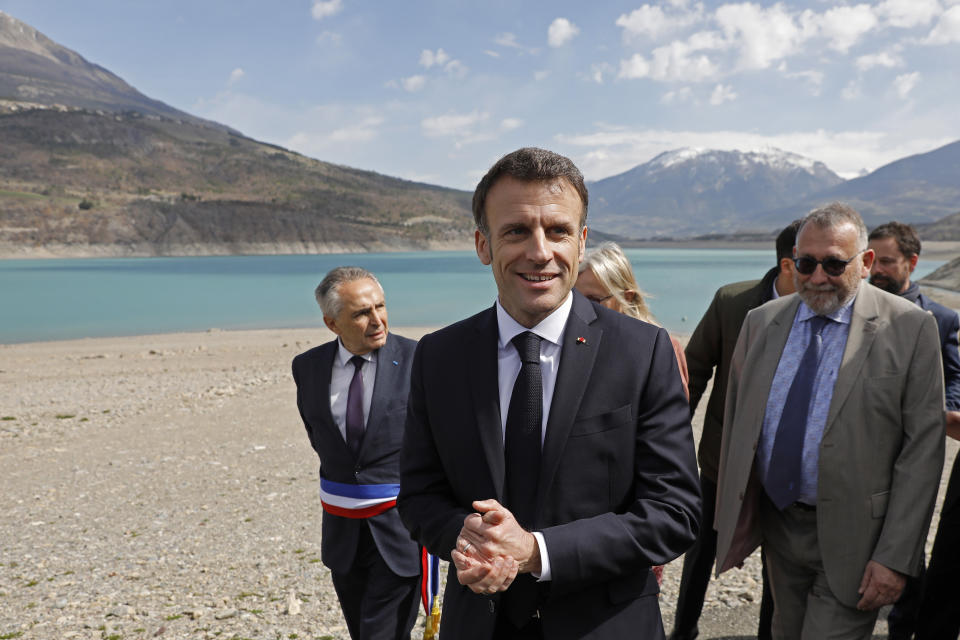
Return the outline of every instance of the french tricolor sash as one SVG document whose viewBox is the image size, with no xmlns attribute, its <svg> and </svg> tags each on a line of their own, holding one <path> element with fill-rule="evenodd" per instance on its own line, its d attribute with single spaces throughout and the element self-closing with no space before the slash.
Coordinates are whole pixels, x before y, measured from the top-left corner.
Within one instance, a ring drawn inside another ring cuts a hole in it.
<svg viewBox="0 0 960 640">
<path fill-rule="evenodd" d="M 361 519 L 368 518 L 382 513 L 395 506 L 400 484 L 349 484 L 337 482 L 321 477 L 319 493 L 324 511 L 330 514 L 348 518 Z"/>
<path fill-rule="evenodd" d="M 421 569 L 422 573 L 421 586 L 421 599 L 424 610 L 427 617 L 424 635 L 423 640 L 433 640 L 438 637 L 440 617 L 439 588 L 440 584 L 439 565 L 439 557 L 428 553 L 426 548 L 421 548 Z"/>
</svg>

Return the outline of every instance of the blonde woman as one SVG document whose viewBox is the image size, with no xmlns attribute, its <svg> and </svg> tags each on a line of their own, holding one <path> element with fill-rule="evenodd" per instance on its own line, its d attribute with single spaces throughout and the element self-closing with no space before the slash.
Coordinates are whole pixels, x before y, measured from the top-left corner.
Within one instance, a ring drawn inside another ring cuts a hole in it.
<svg viewBox="0 0 960 640">
<path fill-rule="evenodd" d="M 624 314 L 659 326 L 646 303 L 644 296 L 637 283 L 630 263 L 619 246 L 612 242 L 606 242 L 587 252 L 579 268 L 579 274 L 575 287 L 585 297 L 606 307 Z M 685 393 L 689 399 L 688 383 L 689 376 L 683 348 L 675 338 L 670 337 L 675 352 Z"/>
</svg>

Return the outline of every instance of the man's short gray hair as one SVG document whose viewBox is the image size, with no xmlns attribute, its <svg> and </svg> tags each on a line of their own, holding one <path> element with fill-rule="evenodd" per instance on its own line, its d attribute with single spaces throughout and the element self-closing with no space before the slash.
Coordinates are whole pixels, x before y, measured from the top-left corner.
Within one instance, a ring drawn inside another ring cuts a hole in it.
<svg viewBox="0 0 960 640">
<path fill-rule="evenodd" d="M 804 227 L 808 224 L 813 224 L 822 229 L 832 229 L 847 223 L 854 226 L 857 232 L 857 242 L 859 252 L 868 248 L 868 230 L 859 213 L 848 205 L 839 202 L 835 202 L 814 210 L 804 217 L 797 233 L 798 237 Z"/>
<path fill-rule="evenodd" d="M 339 294 L 339 287 L 343 284 L 359 280 L 370 279 L 383 291 L 382 286 L 372 272 L 360 267 L 348 266 L 341 266 L 329 271 L 315 290 L 315 297 L 322 311 L 323 315 L 332 318 L 337 317 L 342 309 L 342 301 Z"/>
</svg>

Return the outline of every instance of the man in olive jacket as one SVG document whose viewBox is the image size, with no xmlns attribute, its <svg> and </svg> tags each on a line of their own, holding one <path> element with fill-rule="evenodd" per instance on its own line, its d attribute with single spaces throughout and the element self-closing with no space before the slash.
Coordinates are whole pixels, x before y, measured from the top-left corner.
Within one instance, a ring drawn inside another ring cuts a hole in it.
<svg viewBox="0 0 960 640">
<path fill-rule="evenodd" d="M 698 636 L 698 624 L 713 565 L 716 547 L 716 533 L 712 527 L 728 370 L 739 331 L 748 311 L 778 297 L 794 293 L 792 252 L 800 221 L 796 220 L 786 227 L 776 238 L 777 266 L 771 268 L 762 279 L 732 283 L 718 289 L 708 309 L 696 328 L 685 350 L 690 378 L 689 384 L 691 415 L 695 411 L 715 368 L 716 374 L 706 410 L 698 455 L 703 506 L 702 526 L 696 543 L 686 553 L 671 640 L 691 640 Z M 769 639 L 773 605 L 764 570 L 764 585 L 758 632 L 759 640 Z"/>
</svg>

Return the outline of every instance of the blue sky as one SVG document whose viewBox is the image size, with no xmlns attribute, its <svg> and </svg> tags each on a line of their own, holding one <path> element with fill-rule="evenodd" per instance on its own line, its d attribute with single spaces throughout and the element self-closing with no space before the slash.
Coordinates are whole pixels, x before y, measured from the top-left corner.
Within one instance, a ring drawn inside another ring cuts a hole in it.
<svg viewBox="0 0 960 640">
<path fill-rule="evenodd" d="M 687 146 L 747 150 L 776 147 L 821 160 L 846 178 L 960 138 L 960 0 L 886 0 L 870 2 L 620 2 L 493 0 L 380 1 L 374 0 L 163 0 L 0 0 L 0 9 L 118 75 L 144 93 L 185 111 L 227 124 L 252 137 L 291 148 L 314 158 L 435 184 L 471 190 L 493 160 L 518 146 L 539 145 L 569 155 L 592 181 L 622 172 L 666 150 Z"/>
</svg>

